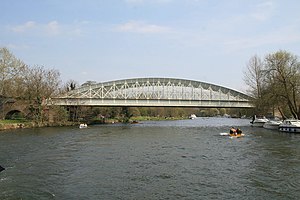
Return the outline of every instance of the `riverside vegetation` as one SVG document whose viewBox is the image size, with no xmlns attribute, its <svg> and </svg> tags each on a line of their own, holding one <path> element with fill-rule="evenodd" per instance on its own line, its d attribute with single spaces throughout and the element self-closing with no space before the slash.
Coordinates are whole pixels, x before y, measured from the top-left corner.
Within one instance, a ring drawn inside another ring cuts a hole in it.
<svg viewBox="0 0 300 200">
<path fill-rule="evenodd" d="M 282 118 L 292 117 L 300 119 L 300 64 L 297 56 L 285 51 L 280 51 L 267 55 L 264 59 L 254 56 L 250 59 L 245 72 L 245 82 L 249 87 L 248 93 L 254 97 L 255 109 L 241 109 L 209 108 L 205 109 L 193 108 L 150 108 L 144 107 L 138 108 L 116 107 L 78 107 L 72 106 L 66 107 L 54 106 L 48 107 L 42 104 L 43 100 L 52 96 L 67 92 L 76 89 L 79 85 L 75 80 L 70 80 L 64 83 L 61 80 L 59 71 L 55 69 L 47 69 L 40 65 L 30 66 L 14 56 L 6 47 L 0 49 L 0 112 L 2 112 L 2 121 L 0 121 L 0 129 L 49 126 L 75 125 L 82 122 L 97 123 L 107 123 L 122 122 L 127 123 L 132 121 L 147 120 L 186 119 L 192 112 L 198 116 L 214 116 L 228 114 L 232 116 L 239 117 L 245 115 L 250 116 L 253 114 L 279 113 Z M 28 108 L 28 113 L 23 113 L 17 112 L 9 116 L 4 113 L 3 108 L 9 99 L 27 102 Z M 7 119 L 15 119 L 9 122 Z"/>
<path fill-rule="evenodd" d="M 250 59 L 245 72 L 245 81 L 249 88 L 249 92 L 254 98 L 254 103 L 256 107 L 254 113 L 262 115 L 271 111 L 274 116 L 276 112 L 282 119 L 291 118 L 300 119 L 300 66 L 299 57 L 287 51 L 280 50 L 274 53 L 271 53 L 262 58 L 256 55 L 251 58 Z"/>
</svg>

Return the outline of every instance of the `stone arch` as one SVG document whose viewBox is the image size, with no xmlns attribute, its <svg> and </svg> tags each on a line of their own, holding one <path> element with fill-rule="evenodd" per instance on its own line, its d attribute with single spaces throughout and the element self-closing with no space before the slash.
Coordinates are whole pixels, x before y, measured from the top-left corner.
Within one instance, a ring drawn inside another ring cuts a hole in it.
<svg viewBox="0 0 300 200">
<path fill-rule="evenodd" d="M 25 116 L 25 115 L 22 111 L 18 110 L 14 109 L 16 110 L 10 110 L 10 111 L 6 113 L 5 118 L 6 120 L 13 119 L 17 119 L 24 118 Z"/>
</svg>

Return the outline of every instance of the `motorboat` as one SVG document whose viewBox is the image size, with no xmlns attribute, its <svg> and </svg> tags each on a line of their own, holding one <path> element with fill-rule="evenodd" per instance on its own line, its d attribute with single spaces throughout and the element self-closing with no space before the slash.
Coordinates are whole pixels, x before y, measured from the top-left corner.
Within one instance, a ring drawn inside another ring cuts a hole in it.
<svg viewBox="0 0 300 200">
<path fill-rule="evenodd" d="M 87 128 L 87 124 L 80 124 L 79 127 L 80 129 L 85 128 Z"/>
<path fill-rule="evenodd" d="M 263 124 L 263 127 L 267 129 L 278 130 L 279 129 L 279 125 L 283 124 L 282 123 L 282 121 L 275 121 L 271 120 L 266 122 Z"/>
<path fill-rule="evenodd" d="M 264 124 L 269 121 L 268 119 L 263 116 L 264 117 L 256 117 L 256 115 L 254 115 L 252 121 L 249 123 L 251 123 L 253 127 L 263 127 Z"/>
<path fill-rule="evenodd" d="M 286 121 L 285 119 L 281 125 L 279 125 L 279 131 L 287 132 L 296 133 L 300 133 L 300 120 L 292 119 L 287 119 Z"/>
<path fill-rule="evenodd" d="M 189 118 L 190 119 L 196 119 L 198 117 L 194 114 L 191 114 Z"/>
</svg>

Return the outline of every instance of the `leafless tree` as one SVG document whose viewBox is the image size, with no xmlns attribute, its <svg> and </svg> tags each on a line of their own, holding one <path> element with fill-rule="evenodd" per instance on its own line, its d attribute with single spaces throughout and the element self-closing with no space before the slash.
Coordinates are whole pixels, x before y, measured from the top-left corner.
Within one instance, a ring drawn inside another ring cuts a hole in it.
<svg viewBox="0 0 300 200">
<path fill-rule="evenodd" d="M 36 66 L 27 70 L 27 72 L 25 77 L 25 81 L 26 99 L 31 100 L 38 100 L 38 102 L 44 98 L 48 98 L 57 93 L 60 85 L 61 80 L 60 79 L 60 74 L 57 70 L 53 69 L 48 70 L 41 66 Z"/>
<path fill-rule="evenodd" d="M 8 97 L 12 97 L 16 98 L 20 97 L 24 94 L 23 85 L 24 72 L 29 68 L 22 61 L 18 59 L 6 48 L 0 48 L 0 95 Z"/>
<path fill-rule="evenodd" d="M 251 57 L 247 65 L 246 71 L 244 73 L 244 80 L 246 84 L 250 87 L 250 91 L 252 95 L 256 98 L 260 98 L 261 96 L 262 87 L 264 76 L 263 62 L 262 62 L 261 58 L 256 55 L 252 57 Z"/>
</svg>

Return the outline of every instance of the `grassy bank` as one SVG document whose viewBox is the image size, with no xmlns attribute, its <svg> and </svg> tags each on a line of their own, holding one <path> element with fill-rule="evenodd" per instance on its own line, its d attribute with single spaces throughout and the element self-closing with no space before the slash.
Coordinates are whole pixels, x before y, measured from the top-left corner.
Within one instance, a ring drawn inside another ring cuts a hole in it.
<svg viewBox="0 0 300 200">
<path fill-rule="evenodd" d="M 15 120 L 0 120 L 0 130 L 14 129 L 23 128 L 29 128 L 33 126 L 33 122 L 26 120 L 22 119 L 19 119 Z"/>
<path fill-rule="evenodd" d="M 3 130 L 13 129 L 28 128 L 45 127 L 63 126 L 71 126 L 76 125 L 79 123 L 68 122 L 52 123 L 46 122 L 42 123 L 38 123 L 33 121 L 21 119 L 17 119 L 19 120 L 0 120 L 0 131 Z"/>
<path fill-rule="evenodd" d="M 18 119 L 14 120 L 0 120 L 0 131 L 3 130 L 13 129 L 28 128 L 44 127 L 65 126 L 72 126 L 80 124 L 77 122 L 67 122 L 51 123 L 47 122 L 39 123 L 33 121 L 22 119 Z M 142 116 L 138 116 L 136 117 L 132 117 L 129 122 L 148 121 L 154 121 L 173 120 L 178 120 L 187 119 L 183 117 L 158 117 Z M 116 119 L 105 119 L 105 123 L 109 124 L 114 123 L 118 123 L 122 122 L 122 119 L 114 118 Z M 94 121 L 91 123 L 100 123 L 104 121 L 100 120 L 99 122 Z"/>
</svg>

